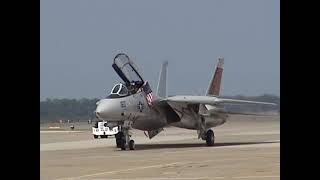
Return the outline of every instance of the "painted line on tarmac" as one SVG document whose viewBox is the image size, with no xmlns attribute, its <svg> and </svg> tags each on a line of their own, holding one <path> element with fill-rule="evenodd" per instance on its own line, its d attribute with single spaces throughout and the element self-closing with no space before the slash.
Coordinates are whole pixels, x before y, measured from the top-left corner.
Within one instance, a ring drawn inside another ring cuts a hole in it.
<svg viewBox="0 0 320 180">
<path fill-rule="evenodd" d="M 181 162 L 177 162 L 165 164 L 160 164 L 148 166 L 142 166 L 134 168 L 125 169 L 121 170 L 109 171 L 102 172 L 90 174 L 79 176 L 73 177 L 61 178 L 55 179 L 58 180 L 70 180 L 82 178 L 86 178 L 90 177 L 103 175 L 110 174 L 114 174 L 122 172 L 126 172 L 130 171 L 146 169 L 155 168 L 160 168 L 168 166 L 177 165 L 182 165 L 190 163 L 196 163 L 193 161 L 179 161 Z M 229 159 L 223 159 L 220 161 L 226 161 L 243 160 L 247 160 L 250 158 L 231 158 Z M 215 159 L 211 160 L 197 161 L 202 163 L 205 162 L 219 161 Z"/>
<path fill-rule="evenodd" d="M 222 177 L 223 176 L 219 177 L 173 177 L 151 178 L 134 178 L 126 179 L 122 178 L 110 179 L 111 180 L 192 180 L 198 180 L 215 179 L 255 179 L 272 178 L 280 178 L 280 176 L 278 175 L 271 175 L 267 176 L 240 176 Z M 95 180 L 101 180 L 99 179 L 92 179 Z"/>
<path fill-rule="evenodd" d="M 177 165 L 180 164 L 184 164 L 189 163 L 194 161 L 186 161 L 184 162 L 177 162 L 166 164 L 160 164 L 156 165 L 146 166 L 139 167 L 126 169 L 122 170 L 110 171 L 97 173 L 91 174 L 80 176 L 75 177 L 71 177 L 56 179 L 57 180 L 70 180 L 74 179 L 90 177 L 95 176 L 103 175 L 108 174 L 112 174 L 122 172 L 132 171 L 137 170 L 153 168 L 159 168 L 167 166 Z"/>
<path fill-rule="evenodd" d="M 280 178 L 280 176 L 278 175 L 270 175 L 268 176 L 245 176 L 231 177 L 234 179 L 254 179 L 261 178 L 259 179 L 264 178 Z"/>
<path fill-rule="evenodd" d="M 247 132 L 235 133 L 225 134 L 228 135 L 236 136 L 239 135 L 278 135 L 281 133 L 278 131 L 270 131 L 266 132 Z"/>
<path fill-rule="evenodd" d="M 40 135 L 42 133 L 43 134 L 58 133 L 75 133 L 86 132 L 84 131 L 68 131 L 62 130 L 58 131 L 48 130 L 40 130 Z"/>
<path fill-rule="evenodd" d="M 260 143 L 260 142 L 255 144 L 253 141 L 252 144 L 240 144 L 224 146 L 219 146 L 205 147 L 201 147 L 201 149 L 182 150 L 170 151 L 164 152 L 162 153 L 169 154 L 178 154 L 186 152 L 195 152 L 208 151 L 208 147 L 209 148 L 213 150 L 217 148 L 245 148 L 252 147 L 269 146 L 273 147 L 274 145 L 277 146 L 278 146 L 280 142 L 280 140 L 276 139 L 278 140 L 272 140 L 264 141 Z"/>
<path fill-rule="evenodd" d="M 161 178 L 138 178 L 122 179 L 124 178 L 118 179 L 109 179 L 112 180 L 206 180 L 211 178 L 207 177 L 170 177 L 166 178 L 165 177 Z M 97 180 L 99 179 L 95 179 L 93 180 Z"/>
</svg>

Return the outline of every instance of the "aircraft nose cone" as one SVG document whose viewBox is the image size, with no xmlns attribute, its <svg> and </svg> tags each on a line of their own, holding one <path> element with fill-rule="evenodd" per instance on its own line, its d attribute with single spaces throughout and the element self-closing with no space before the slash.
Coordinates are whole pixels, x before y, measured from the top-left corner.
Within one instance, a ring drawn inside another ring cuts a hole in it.
<svg viewBox="0 0 320 180">
<path fill-rule="evenodd" d="M 99 104 L 96 109 L 95 114 L 98 119 L 102 119 L 103 118 L 103 114 L 105 114 L 107 110 L 107 109 L 104 108 L 104 105 Z"/>
<path fill-rule="evenodd" d="M 96 117 L 101 120 L 114 120 L 112 119 L 118 120 L 122 117 L 121 116 L 122 111 L 118 105 L 119 103 L 113 101 L 115 100 L 108 99 L 100 101 L 100 102 L 97 106 L 95 113 Z"/>
</svg>

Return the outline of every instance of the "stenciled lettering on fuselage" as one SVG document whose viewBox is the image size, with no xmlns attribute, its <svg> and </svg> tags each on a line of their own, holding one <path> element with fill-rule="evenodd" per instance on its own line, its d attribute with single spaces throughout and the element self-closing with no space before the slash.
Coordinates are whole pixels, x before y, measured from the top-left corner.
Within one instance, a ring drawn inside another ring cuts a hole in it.
<svg viewBox="0 0 320 180">
<path fill-rule="evenodd" d="M 144 108 L 144 104 L 143 103 L 139 101 L 138 105 L 137 106 L 138 110 L 141 112 L 142 112 Z"/>
<path fill-rule="evenodd" d="M 120 106 L 122 109 L 126 109 L 126 101 L 120 101 Z"/>
</svg>

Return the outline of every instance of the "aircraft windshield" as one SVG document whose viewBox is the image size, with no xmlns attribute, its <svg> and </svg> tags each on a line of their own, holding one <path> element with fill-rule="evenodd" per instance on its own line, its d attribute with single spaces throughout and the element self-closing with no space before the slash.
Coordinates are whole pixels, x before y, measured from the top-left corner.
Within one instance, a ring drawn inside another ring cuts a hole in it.
<svg viewBox="0 0 320 180">
<path fill-rule="evenodd" d="M 144 82 L 144 81 L 138 72 L 136 67 L 135 65 L 129 58 L 126 54 L 122 53 L 120 53 L 114 58 L 114 62 L 112 66 L 115 70 L 117 73 L 130 89 L 131 89 L 133 85 L 134 88 L 138 88 L 142 86 Z"/>
<path fill-rule="evenodd" d="M 126 86 L 122 84 L 116 84 L 111 91 L 110 95 L 107 97 L 112 98 L 116 98 L 123 97 L 129 95 L 129 94 L 128 90 Z"/>
<path fill-rule="evenodd" d="M 113 94 L 117 94 L 120 88 L 120 87 L 119 83 L 118 85 L 115 85 L 111 93 Z"/>
</svg>

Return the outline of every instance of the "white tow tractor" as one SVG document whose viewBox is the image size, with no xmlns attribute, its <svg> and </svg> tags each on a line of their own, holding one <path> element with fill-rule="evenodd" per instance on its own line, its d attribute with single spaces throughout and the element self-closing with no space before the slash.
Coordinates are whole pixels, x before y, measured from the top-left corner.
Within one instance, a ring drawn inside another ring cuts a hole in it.
<svg viewBox="0 0 320 180">
<path fill-rule="evenodd" d="M 112 127 L 114 128 L 108 127 L 108 125 L 107 121 L 97 121 L 93 127 L 92 128 L 92 132 L 93 136 L 95 139 L 99 137 L 100 135 L 100 138 L 108 138 L 108 136 L 112 136 L 117 134 L 119 132 L 119 128 L 118 126 Z"/>
</svg>

